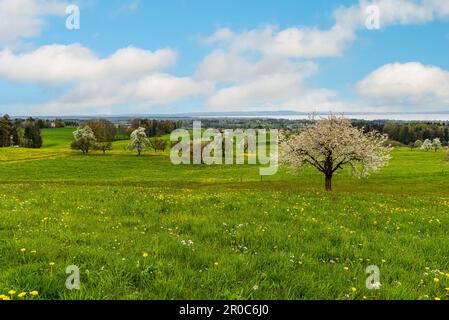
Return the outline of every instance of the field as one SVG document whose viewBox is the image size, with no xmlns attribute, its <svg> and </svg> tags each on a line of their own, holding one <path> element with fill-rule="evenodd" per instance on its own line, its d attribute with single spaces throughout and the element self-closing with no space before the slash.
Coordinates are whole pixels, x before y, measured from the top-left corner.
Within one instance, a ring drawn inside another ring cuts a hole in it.
<svg viewBox="0 0 449 320">
<path fill-rule="evenodd" d="M 411 151 L 404 148 L 394 149 L 391 164 L 368 179 L 354 179 L 345 171 L 335 177 L 333 193 L 323 192 L 323 177 L 311 169 L 294 176 L 282 169 L 276 176 L 260 178 L 257 166 L 173 166 L 167 153 L 146 152 L 141 158 L 125 149 L 126 141 L 115 143 L 114 150 L 104 155 L 95 152 L 87 156 L 68 149 L 73 128 L 44 130 L 44 148 L 37 150 L 10 148 L 0 150 L 0 294 L 28 292 L 26 299 L 358 299 L 449 299 L 449 175 L 449 165 L 444 152 Z M 77 265 L 81 271 L 81 290 L 70 291 L 65 288 L 66 266 Z M 380 267 L 381 290 L 369 290 L 365 287 L 366 269 L 370 264 Z M 40 294 L 31 298 L 28 293 L 35 290 Z"/>
</svg>

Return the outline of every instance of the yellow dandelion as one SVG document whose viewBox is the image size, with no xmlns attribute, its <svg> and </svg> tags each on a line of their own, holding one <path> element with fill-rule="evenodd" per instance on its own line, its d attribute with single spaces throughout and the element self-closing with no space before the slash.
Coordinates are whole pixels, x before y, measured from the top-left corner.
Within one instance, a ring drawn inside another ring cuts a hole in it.
<svg viewBox="0 0 449 320">
<path fill-rule="evenodd" d="M 27 294 L 26 292 L 20 292 L 22 293 L 18 294 L 19 299 L 20 298 L 24 298 Z"/>
<path fill-rule="evenodd" d="M 4 295 L 0 295 L 0 300 L 2 300 L 7 297 Z"/>
<path fill-rule="evenodd" d="M 433 279 L 435 283 L 439 283 L 440 281 L 440 279 L 435 277 L 434 279 Z"/>
<path fill-rule="evenodd" d="M 50 266 L 54 266 L 56 264 L 54 262 L 50 262 L 49 264 Z"/>
<path fill-rule="evenodd" d="M 354 287 L 351 288 L 352 293 L 356 293 L 357 291 L 358 290 Z"/>
<path fill-rule="evenodd" d="M 7 296 L 5 296 L 2 300 L 6 301 L 7 300 L 11 300 L 11 298 Z"/>
<path fill-rule="evenodd" d="M 217 263 L 216 261 L 214 264 L 215 267 L 218 267 L 219 265 L 218 261 Z"/>
<path fill-rule="evenodd" d="M 449 288 L 445 288 L 445 290 L 449 292 Z"/>
<path fill-rule="evenodd" d="M 36 250 L 32 250 L 31 253 L 32 254 L 36 254 L 38 252 Z"/>
<path fill-rule="evenodd" d="M 438 301 L 442 299 L 439 297 L 436 297 L 433 299 Z"/>
<path fill-rule="evenodd" d="M 342 268 L 345 270 L 343 271 L 349 271 L 349 267 L 344 266 L 346 267 Z"/>
<path fill-rule="evenodd" d="M 30 295 L 34 296 L 38 296 L 39 295 L 38 291 L 34 291 L 36 290 L 32 291 L 31 290 Z"/>
<path fill-rule="evenodd" d="M 25 252 L 26 250 L 27 249 L 23 248 L 19 250 L 22 252 Z"/>
<path fill-rule="evenodd" d="M 146 252 L 143 252 L 142 256 L 145 258 L 146 258 L 150 255 Z"/>
<path fill-rule="evenodd" d="M 7 293 L 10 295 L 11 295 L 11 296 L 16 294 L 16 291 L 15 290 L 11 290 Z"/>
</svg>

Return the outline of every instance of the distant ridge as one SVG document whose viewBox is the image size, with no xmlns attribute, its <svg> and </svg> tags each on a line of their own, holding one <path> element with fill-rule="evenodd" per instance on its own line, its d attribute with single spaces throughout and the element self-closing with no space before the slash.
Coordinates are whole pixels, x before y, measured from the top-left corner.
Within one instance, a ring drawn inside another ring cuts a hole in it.
<svg viewBox="0 0 449 320">
<path fill-rule="evenodd" d="M 241 117 L 246 118 L 267 118 L 273 116 L 278 118 L 284 116 L 307 116 L 313 112 L 304 112 L 291 111 L 285 110 L 287 111 L 261 111 L 239 112 L 238 111 L 232 112 L 198 112 L 184 113 L 162 114 L 125 114 L 109 115 L 105 114 L 89 115 L 83 114 L 78 115 L 56 116 L 51 115 L 41 116 L 32 116 L 30 117 L 45 119 L 53 119 L 57 118 L 62 119 L 81 119 L 79 120 L 96 118 L 117 119 L 150 118 L 165 119 L 188 119 L 192 118 L 219 117 L 225 118 L 228 117 L 237 118 Z M 385 116 L 386 115 L 449 115 L 449 111 L 442 111 L 440 112 L 333 112 L 336 114 L 376 116 L 377 115 Z M 317 115 L 327 115 L 331 112 L 314 112 Z M 26 118 L 31 116 L 12 116 L 12 118 Z"/>
</svg>

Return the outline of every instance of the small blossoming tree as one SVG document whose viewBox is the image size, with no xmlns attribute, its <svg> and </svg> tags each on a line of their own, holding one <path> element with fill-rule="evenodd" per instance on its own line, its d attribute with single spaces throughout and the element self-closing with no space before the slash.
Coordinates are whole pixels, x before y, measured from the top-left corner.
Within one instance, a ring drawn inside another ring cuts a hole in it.
<svg viewBox="0 0 449 320">
<path fill-rule="evenodd" d="M 432 142 L 432 149 L 436 152 L 441 149 L 442 149 L 442 144 L 439 138 L 435 138 Z"/>
<path fill-rule="evenodd" d="M 299 169 L 305 166 L 311 166 L 325 175 L 325 187 L 327 191 L 332 191 L 332 179 L 337 170 L 342 169 L 346 166 L 350 167 L 355 175 L 359 176 L 367 176 L 372 172 L 376 171 L 388 164 L 389 160 L 391 159 L 390 154 L 391 147 L 385 145 L 388 137 L 375 132 L 366 133 L 361 129 L 352 126 L 351 122 L 343 117 L 339 117 L 334 115 L 331 115 L 327 118 L 316 121 L 312 124 L 305 127 L 299 134 L 295 134 L 288 137 L 283 136 L 281 139 L 281 162 L 294 169 Z"/>
<path fill-rule="evenodd" d="M 423 143 L 422 141 L 418 139 L 418 140 L 415 141 L 414 146 L 416 148 L 421 148 L 423 144 Z"/>
<path fill-rule="evenodd" d="M 143 151 L 147 150 L 149 146 L 149 142 L 147 136 L 145 132 L 145 128 L 140 127 L 131 133 L 131 142 L 128 146 L 128 149 L 136 151 L 138 153 L 139 157 Z"/>
<path fill-rule="evenodd" d="M 86 125 L 87 126 L 81 127 L 80 127 L 73 133 L 74 137 L 74 139 L 71 144 L 71 148 L 77 150 L 81 150 L 84 154 L 88 154 L 89 150 L 93 149 L 96 143 L 96 139 L 94 133 L 90 127 Z"/>
<path fill-rule="evenodd" d="M 433 148 L 432 141 L 430 139 L 426 139 L 423 143 L 421 147 L 422 150 L 428 151 L 432 149 Z"/>
</svg>

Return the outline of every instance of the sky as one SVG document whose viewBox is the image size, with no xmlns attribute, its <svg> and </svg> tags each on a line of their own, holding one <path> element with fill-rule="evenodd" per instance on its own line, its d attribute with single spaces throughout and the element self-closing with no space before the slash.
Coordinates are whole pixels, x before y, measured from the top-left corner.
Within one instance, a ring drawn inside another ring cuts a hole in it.
<svg viewBox="0 0 449 320">
<path fill-rule="evenodd" d="M 54 0 L 0 0 L 0 114 L 28 116 L 155 114 L 168 114 L 198 112 L 265 111 L 335 112 L 449 112 L 449 0 L 275 0 L 82 0 L 76 1 Z M 79 8 L 79 27 L 76 12 Z"/>
</svg>

